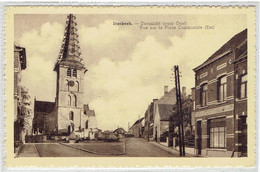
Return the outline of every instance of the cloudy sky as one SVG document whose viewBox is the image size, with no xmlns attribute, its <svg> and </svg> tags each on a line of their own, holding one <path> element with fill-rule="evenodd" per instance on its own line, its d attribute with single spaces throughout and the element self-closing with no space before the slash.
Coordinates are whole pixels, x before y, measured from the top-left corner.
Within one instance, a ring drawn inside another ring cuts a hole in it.
<svg viewBox="0 0 260 172">
<path fill-rule="evenodd" d="M 96 113 L 99 128 L 103 129 L 114 129 L 118 126 L 122 126 L 127 130 L 128 122 L 132 125 L 138 118 L 144 116 L 145 111 L 152 99 L 162 97 L 164 90 L 164 85 L 168 85 L 171 89 L 174 83 L 170 81 L 171 69 L 174 65 L 179 65 L 182 77 L 181 80 L 181 86 L 186 86 L 188 94 L 193 86 L 194 88 L 194 73 L 192 69 L 204 62 L 208 57 L 216 51 L 233 36 L 246 28 L 246 16 L 242 15 L 125 15 L 103 15 L 99 14 L 83 15 L 77 15 L 78 30 L 82 56 L 88 71 L 85 76 L 84 102 L 90 104 L 90 108 L 94 109 Z M 53 69 L 59 53 L 64 31 L 66 15 L 15 15 L 15 42 L 21 46 L 26 47 L 27 59 L 27 69 L 22 72 L 22 84 L 30 90 L 31 95 L 38 100 L 47 101 L 54 101 L 56 88 L 56 74 Z M 206 25 L 213 25 L 215 29 L 209 30 L 202 29 L 198 30 L 193 29 L 187 30 L 150 30 L 141 30 L 139 26 L 142 21 L 145 22 L 187 22 L 188 25 L 200 25 L 204 27 Z M 113 25 L 113 22 L 122 22 L 127 22 L 138 23 L 137 25 L 127 26 L 123 26 Z"/>
</svg>

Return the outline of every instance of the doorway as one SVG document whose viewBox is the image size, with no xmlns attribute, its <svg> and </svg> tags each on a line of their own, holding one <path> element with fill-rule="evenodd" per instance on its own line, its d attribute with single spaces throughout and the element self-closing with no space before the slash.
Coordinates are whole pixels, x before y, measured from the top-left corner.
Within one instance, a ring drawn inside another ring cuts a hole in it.
<svg viewBox="0 0 260 172">
<path fill-rule="evenodd" d="M 201 121 L 197 121 L 197 143 L 198 155 L 201 155 L 202 141 L 202 132 L 201 129 L 202 131 L 201 126 Z"/>
</svg>

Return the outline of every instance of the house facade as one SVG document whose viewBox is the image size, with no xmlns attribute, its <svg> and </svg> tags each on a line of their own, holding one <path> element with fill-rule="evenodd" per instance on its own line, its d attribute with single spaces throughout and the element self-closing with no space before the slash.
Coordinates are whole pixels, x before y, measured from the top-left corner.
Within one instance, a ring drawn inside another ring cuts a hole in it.
<svg viewBox="0 0 260 172">
<path fill-rule="evenodd" d="M 246 91 L 247 85 L 247 80 L 246 76 L 247 72 L 247 30 L 244 30 L 233 37 L 203 63 L 197 67 L 193 69 L 195 73 L 195 88 L 193 89 L 194 105 L 192 114 L 193 116 L 193 122 L 195 125 L 195 146 L 197 155 L 208 156 L 215 156 L 228 157 L 246 155 L 246 146 L 247 134 L 246 127 L 247 105 Z"/>
<path fill-rule="evenodd" d="M 144 132 L 144 136 L 149 142 L 149 140 L 153 140 L 153 134 L 154 118 L 154 103 L 159 99 L 153 99 L 153 102 L 151 102 L 147 109 L 145 113 L 145 123 Z"/>
<path fill-rule="evenodd" d="M 129 131 L 132 136 L 139 138 L 144 137 L 144 117 L 143 117 L 139 119 L 130 127 Z"/>
<path fill-rule="evenodd" d="M 169 124 L 170 118 L 173 112 L 173 108 L 175 103 L 176 103 L 176 93 L 175 88 L 171 89 L 168 93 L 168 88 L 166 85 L 164 88 L 164 94 L 160 99 L 155 102 L 154 103 L 154 116 L 153 135 L 153 139 L 158 142 L 166 142 L 167 133 L 169 132 Z"/>
<path fill-rule="evenodd" d="M 18 45 L 14 45 L 14 146 L 15 148 L 19 147 L 24 140 L 23 136 L 22 135 L 21 123 L 22 123 L 21 119 L 22 105 L 22 89 L 21 82 L 22 78 L 21 74 L 22 70 L 25 70 L 27 66 L 26 65 L 26 52 L 25 48 Z"/>
</svg>

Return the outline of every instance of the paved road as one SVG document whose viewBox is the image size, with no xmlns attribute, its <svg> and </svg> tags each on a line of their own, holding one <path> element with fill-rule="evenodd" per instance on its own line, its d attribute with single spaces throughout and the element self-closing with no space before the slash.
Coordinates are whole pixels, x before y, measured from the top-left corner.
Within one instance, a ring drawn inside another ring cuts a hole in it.
<svg viewBox="0 0 260 172">
<path fill-rule="evenodd" d="M 147 142 L 145 139 L 139 138 L 127 138 L 126 141 L 126 155 L 124 156 L 131 157 L 174 157 L 179 155 L 174 155 L 152 144 Z"/>
<path fill-rule="evenodd" d="M 43 157 L 97 157 L 104 156 L 102 157 L 114 156 L 112 155 L 100 155 L 94 154 L 80 150 L 64 145 L 63 145 L 56 143 L 40 143 L 34 144 L 30 143 L 32 144 L 25 144 L 21 152 L 18 157 L 27 157 L 38 156 L 36 155 Z M 174 155 L 165 151 L 158 147 L 152 144 L 147 142 L 145 139 L 139 138 L 127 138 L 126 141 L 126 154 L 124 155 L 120 155 L 118 156 L 127 157 L 172 157 L 177 156 L 179 155 Z"/>
</svg>

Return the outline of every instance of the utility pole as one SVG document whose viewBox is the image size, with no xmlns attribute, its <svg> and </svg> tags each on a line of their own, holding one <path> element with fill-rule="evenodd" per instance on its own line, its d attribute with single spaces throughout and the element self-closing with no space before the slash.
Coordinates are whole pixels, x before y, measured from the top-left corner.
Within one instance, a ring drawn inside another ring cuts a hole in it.
<svg viewBox="0 0 260 172">
<path fill-rule="evenodd" d="M 178 103 L 179 105 L 178 96 L 178 78 L 177 78 L 178 76 L 176 71 L 177 71 L 176 65 L 175 67 L 174 65 L 174 70 L 175 78 L 174 76 L 175 80 L 175 88 L 176 98 L 177 112 L 178 116 L 179 114 L 179 107 Z M 181 122 L 179 117 L 178 120 L 178 131 L 179 135 L 178 133 L 179 139 L 179 151 L 181 157 L 183 155 L 182 150 L 181 132 L 181 128 L 180 124 Z"/>
<path fill-rule="evenodd" d="M 174 67 L 175 77 L 175 82 L 176 98 L 177 112 L 179 119 L 178 118 L 179 122 L 178 128 L 179 130 L 179 142 L 180 152 L 180 156 L 185 156 L 185 151 L 184 134 L 183 124 L 182 107 L 181 96 L 180 85 L 179 72 L 179 68 L 176 64 Z"/>
</svg>

